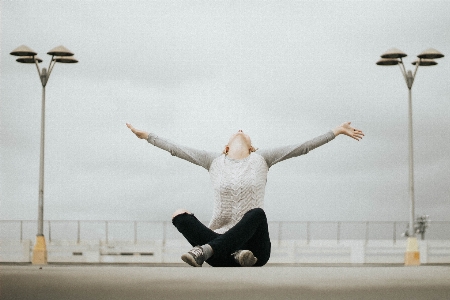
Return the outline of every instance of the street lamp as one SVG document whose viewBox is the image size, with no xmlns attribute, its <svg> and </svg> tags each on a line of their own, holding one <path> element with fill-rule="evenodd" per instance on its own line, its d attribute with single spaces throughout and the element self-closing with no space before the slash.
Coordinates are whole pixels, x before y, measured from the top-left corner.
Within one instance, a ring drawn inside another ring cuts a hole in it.
<svg viewBox="0 0 450 300">
<path fill-rule="evenodd" d="M 35 64 L 41 81 L 42 87 L 41 125 L 40 148 L 40 160 L 39 183 L 39 194 L 38 217 L 38 228 L 35 246 L 34 244 L 32 263 L 35 264 L 47 264 L 47 252 L 45 240 L 43 232 L 43 215 L 44 177 L 44 154 L 45 132 L 45 88 L 51 73 L 56 62 L 65 63 L 77 63 L 78 61 L 73 57 L 73 53 L 63 46 L 59 46 L 52 49 L 47 54 L 52 56 L 48 69 L 44 68 L 40 69 L 39 65 L 42 61 L 33 50 L 23 44 L 9 54 L 20 57 L 15 60 L 20 63 L 31 64 Z"/>
<path fill-rule="evenodd" d="M 408 234 L 407 249 L 405 255 L 405 265 L 420 265 L 420 254 L 418 248 L 414 227 L 414 211 L 415 207 L 414 190 L 413 141 L 412 107 L 412 100 L 411 91 L 417 71 L 419 66 L 432 66 L 438 64 L 433 60 L 444 57 L 444 55 L 438 51 L 432 48 L 427 49 L 417 56 L 419 58 L 412 63 L 415 67 L 414 74 L 409 70 L 407 71 L 403 63 L 403 57 L 408 56 L 403 52 L 393 47 L 381 55 L 381 59 L 375 64 L 383 66 L 399 65 L 407 86 L 408 87 L 409 127 L 409 184 L 410 206 L 410 213 Z"/>
</svg>

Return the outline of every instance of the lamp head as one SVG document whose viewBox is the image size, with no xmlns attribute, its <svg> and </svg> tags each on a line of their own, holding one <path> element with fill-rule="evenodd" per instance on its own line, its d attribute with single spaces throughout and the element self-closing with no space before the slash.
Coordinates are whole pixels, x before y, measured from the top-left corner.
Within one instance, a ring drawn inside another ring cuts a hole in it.
<svg viewBox="0 0 450 300">
<path fill-rule="evenodd" d="M 375 64 L 383 66 L 385 66 L 397 65 L 401 62 L 397 59 L 391 58 L 382 58 Z"/>
<path fill-rule="evenodd" d="M 22 45 L 13 50 L 10 54 L 16 56 L 33 56 L 38 54 L 27 46 L 26 45 Z"/>
<path fill-rule="evenodd" d="M 36 60 L 39 63 L 43 62 L 41 61 L 43 60 L 36 56 L 21 56 L 17 59 L 15 60 L 18 62 L 28 64 L 34 64 Z"/>
<path fill-rule="evenodd" d="M 407 54 L 396 48 L 391 48 L 381 55 L 382 58 L 387 58 L 396 59 L 400 58 L 408 56 L 407 55 Z"/>
<path fill-rule="evenodd" d="M 76 59 L 72 56 L 57 56 L 53 59 L 55 62 L 64 63 L 78 63 L 78 60 Z"/>
<path fill-rule="evenodd" d="M 56 47 L 50 50 L 50 51 L 46 53 L 53 56 L 72 56 L 75 54 L 63 46 L 62 45 L 57 47 Z"/>
<path fill-rule="evenodd" d="M 444 57 L 444 55 L 435 49 L 431 48 L 429 48 L 421 53 L 416 57 L 418 57 L 422 59 L 435 59 Z"/>
<path fill-rule="evenodd" d="M 437 61 L 436 63 L 433 59 L 418 59 L 411 63 L 414 65 L 420 64 L 418 65 L 420 66 L 430 66 L 437 65 Z"/>
</svg>

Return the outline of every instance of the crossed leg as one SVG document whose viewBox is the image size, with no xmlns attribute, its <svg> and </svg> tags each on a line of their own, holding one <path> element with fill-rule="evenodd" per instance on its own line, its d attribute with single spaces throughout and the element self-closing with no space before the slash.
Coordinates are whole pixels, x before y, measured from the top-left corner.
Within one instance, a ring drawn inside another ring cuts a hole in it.
<svg viewBox="0 0 450 300">
<path fill-rule="evenodd" d="M 242 219 L 232 228 L 224 234 L 219 234 L 213 231 L 200 222 L 194 215 L 183 209 L 176 210 L 173 216 L 172 223 L 193 247 L 199 245 L 210 244 L 215 254 L 206 261 L 212 266 L 239 266 L 230 254 L 236 251 L 245 249 L 253 252 L 258 259 L 256 266 L 261 266 L 267 263 L 270 256 L 270 240 L 268 231 L 267 220 L 264 211 L 260 208 L 256 208 L 247 212 Z"/>
</svg>

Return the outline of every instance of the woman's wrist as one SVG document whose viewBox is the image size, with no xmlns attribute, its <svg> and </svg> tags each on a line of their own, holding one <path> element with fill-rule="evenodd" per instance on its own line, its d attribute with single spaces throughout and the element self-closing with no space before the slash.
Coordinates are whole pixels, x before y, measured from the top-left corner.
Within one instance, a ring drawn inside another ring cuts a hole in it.
<svg viewBox="0 0 450 300">
<path fill-rule="evenodd" d="M 343 127 L 340 126 L 336 127 L 336 128 L 332 130 L 335 136 L 336 137 L 342 133 L 342 128 Z"/>
</svg>

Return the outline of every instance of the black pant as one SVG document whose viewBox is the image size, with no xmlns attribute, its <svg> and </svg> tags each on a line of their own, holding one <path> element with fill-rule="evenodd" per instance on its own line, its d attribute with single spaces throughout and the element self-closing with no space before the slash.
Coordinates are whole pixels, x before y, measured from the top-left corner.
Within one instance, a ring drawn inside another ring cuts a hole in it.
<svg viewBox="0 0 450 300">
<path fill-rule="evenodd" d="M 176 216 L 172 221 L 174 225 L 183 235 L 192 246 L 208 244 L 212 247 L 214 254 L 205 262 L 214 267 L 229 267 L 240 266 L 234 260 L 231 254 L 238 250 L 251 250 L 257 259 L 255 266 L 262 266 L 266 264 L 270 257 L 271 245 L 268 229 L 267 219 L 264 210 L 260 208 L 256 208 L 248 211 L 236 225 L 223 234 L 216 233 L 204 225 L 192 214 L 185 213 Z"/>
</svg>

